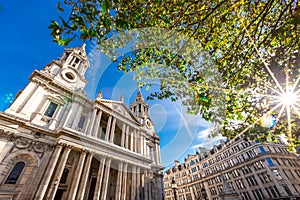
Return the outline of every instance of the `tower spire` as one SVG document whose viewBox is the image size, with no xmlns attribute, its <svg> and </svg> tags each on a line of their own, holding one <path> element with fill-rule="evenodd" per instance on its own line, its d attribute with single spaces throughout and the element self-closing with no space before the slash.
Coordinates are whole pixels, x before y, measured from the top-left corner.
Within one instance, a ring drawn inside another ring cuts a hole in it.
<svg viewBox="0 0 300 200">
<path fill-rule="evenodd" d="M 152 124 L 148 111 L 149 111 L 149 106 L 144 100 L 144 98 L 142 94 L 141 89 L 139 86 L 138 89 L 135 99 L 135 101 L 130 105 L 130 109 L 133 114 L 139 119 L 141 123 L 145 123 L 143 122 L 147 121 L 149 126 Z"/>
</svg>

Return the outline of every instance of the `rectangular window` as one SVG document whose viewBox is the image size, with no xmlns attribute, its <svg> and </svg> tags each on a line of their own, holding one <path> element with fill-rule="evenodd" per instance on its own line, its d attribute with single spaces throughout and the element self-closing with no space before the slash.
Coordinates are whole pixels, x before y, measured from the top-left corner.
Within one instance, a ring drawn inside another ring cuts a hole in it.
<svg viewBox="0 0 300 200">
<path fill-rule="evenodd" d="M 242 200 L 251 200 L 250 196 L 249 196 L 248 192 L 242 192 L 241 194 Z"/>
<path fill-rule="evenodd" d="M 54 114 L 58 106 L 58 104 L 51 102 L 50 103 L 44 114 L 46 116 L 51 117 L 49 118 L 53 117 Z"/>
<path fill-rule="evenodd" d="M 257 182 L 254 176 L 249 176 L 251 177 L 246 178 L 247 182 L 248 182 L 249 186 L 253 186 L 257 185 Z"/>
<path fill-rule="evenodd" d="M 237 186 L 238 189 L 242 189 L 246 187 L 244 185 L 242 179 L 238 179 L 240 180 L 236 180 L 235 182 Z"/>
<path fill-rule="evenodd" d="M 273 172 L 274 174 L 277 179 L 278 180 L 282 180 L 282 177 L 278 171 L 279 170 L 273 170 Z"/>
<path fill-rule="evenodd" d="M 282 184 L 282 186 L 286 192 L 289 196 L 292 196 L 292 193 L 288 186 L 286 184 Z"/>
<path fill-rule="evenodd" d="M 262 183 L 267 183 L 272 181 L 272 180 L 268 172 L 264 172 L 264 173 L 259 174 L 260 180 L 261 178 Z"/>
<path fill-rule="evenodd" d="M 262 147 L 264 146 L 259 146 L 259 148 L 262 154 L 266 154 L 266 152 L 264 148 Z"/>
<path fill-rule="evenodd" d="M 267 163 L 268 161 L 269 166 L 274 166 L 273 162 L 272 162 L 271 158 L 267 157 L 269 158 L 266 158 Z"/>
</svg>

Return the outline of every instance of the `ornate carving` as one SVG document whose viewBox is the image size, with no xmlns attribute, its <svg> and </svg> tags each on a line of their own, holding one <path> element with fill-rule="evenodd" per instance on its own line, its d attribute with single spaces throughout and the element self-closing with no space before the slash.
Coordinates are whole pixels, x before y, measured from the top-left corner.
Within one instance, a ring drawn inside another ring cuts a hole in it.
<svg viewBox="0 0 300 200">
<path fill-rule="evenodd" d="M 3 139 L 3 137 L 8 139 L 9 140 L 15 136 L 15 130 L 13 129 L 8 128 L 0 125 L 0 135 Z"/>
<path fill-rule="evenodd" d="M 112 108 L 119 113 L 125 115 L 123 116 L 128 116 L 128 114 L 124 108 L 122 107 L 124 106 L 119 106 L 114 104 L 113 106 L 112 104 Z"/>
<path fill-rule="evenodd" d="M 49 151 L 52 150 L 54 145 L 52 145 L 36 140 L 26 138 L 18 136 L 17 136 L 12 139 L 12 140 L 14 143 L 14 148 L 22 150 L 26 149 L 27 150 L 30 152 L 30 151 L 34 151 L 40 158 L 44 156 L 45 151 Z"/>
</svg>

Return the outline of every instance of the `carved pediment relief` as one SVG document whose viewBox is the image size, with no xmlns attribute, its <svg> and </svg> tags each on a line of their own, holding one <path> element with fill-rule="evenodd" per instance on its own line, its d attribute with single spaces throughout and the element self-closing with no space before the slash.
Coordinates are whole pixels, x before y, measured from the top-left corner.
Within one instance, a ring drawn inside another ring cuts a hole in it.
<svg viewBox="0 0 300 200">
<path fill-rule="evenodd" d="M 47 151 L 51 150 L 53 147 L 53 145 L 47 144 L 43 142 L 39 141 L 35 139 L 31 139 L 18 136 L 14 137 L 12 139 L 13 143 L 14 141 L 14 146 L 13 151 L 18 150 L 23 150 L 34 151 L 40 158 L 43 157 L 44 153 Z"/>
<path fill-rule="evenodd" d="M 138 122 L 138 121 L 126 106 L 123 102 L 111 101 L 106 100 L 102 100 L 101 103 L 110 108 L 115 112 L 120 114 L 126 117 L 127 118 Z"/>
</svg>

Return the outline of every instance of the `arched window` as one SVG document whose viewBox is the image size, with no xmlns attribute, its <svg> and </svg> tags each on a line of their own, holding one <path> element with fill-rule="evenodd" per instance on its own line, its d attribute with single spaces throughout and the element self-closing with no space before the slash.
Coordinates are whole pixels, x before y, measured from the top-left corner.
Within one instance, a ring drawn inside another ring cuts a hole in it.
<svg viewBox="0 0 300 200">
<path fill-rule="evenodd" d="M 25 163 L 21 161 L 21 162 L 16 163 L 13 169 L 10 173 L 7 179 L 6 178 L 5 184 L 16 184 L 17 181 L 23 170 L 25 166 Z"/>
<path fill-rule="evenodd" d="M 60 183 L 65 184 L 66 182 L 69 171 L 69 169 L 65 168 L 63 171 L 62 178 L 61 176 Z"/>
</svg>

